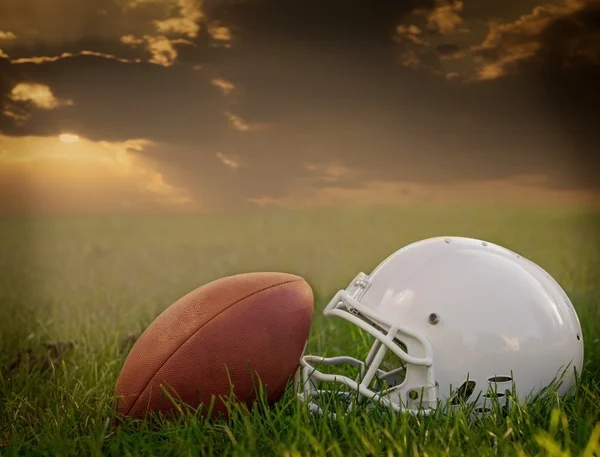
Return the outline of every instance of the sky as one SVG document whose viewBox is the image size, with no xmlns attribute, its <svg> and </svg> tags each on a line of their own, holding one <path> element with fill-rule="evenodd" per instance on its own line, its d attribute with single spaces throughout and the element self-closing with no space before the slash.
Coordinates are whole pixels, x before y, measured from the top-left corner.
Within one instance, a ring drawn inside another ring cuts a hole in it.
<svg viewBox="0 0 600 457">
<path fill-rule="evenodd" d="M 600 2 L 595 0 L 142 0 L 3 0 L 0 10 L 0 214 L 25 213 L 203 212 L 271 207 L 297 208 L 324 205 L 431 203 L 587 204 L 600 202 L 598 130 L 600 120 Z"/>
</svg>

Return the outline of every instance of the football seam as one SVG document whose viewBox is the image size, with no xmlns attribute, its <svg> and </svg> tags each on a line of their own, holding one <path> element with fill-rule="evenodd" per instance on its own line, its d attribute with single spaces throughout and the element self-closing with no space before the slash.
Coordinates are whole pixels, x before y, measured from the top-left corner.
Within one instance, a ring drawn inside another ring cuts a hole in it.
<svg viewBox="0 0 600 457">
<path fill-rule="evenodd" d="M 163 363 L 158 367 L 140 392 L 139 396 L 135 400 L 131 407 L 125 412 L 122 414 L 127 415 L 133 410 L 137 403 L 156 375 L 181 348 L 186 344 L 188 340 L 195 336 L 202 328 L 212 321 L 218 316 L 232 307 L 246 299 L 270 289 L 272 289 L 287 284 L 304 281 L 304 279 L 300 278 L 279 283 L 257 290 L 233 302 L 199 327 L 175 349 Z"/>
</svg>

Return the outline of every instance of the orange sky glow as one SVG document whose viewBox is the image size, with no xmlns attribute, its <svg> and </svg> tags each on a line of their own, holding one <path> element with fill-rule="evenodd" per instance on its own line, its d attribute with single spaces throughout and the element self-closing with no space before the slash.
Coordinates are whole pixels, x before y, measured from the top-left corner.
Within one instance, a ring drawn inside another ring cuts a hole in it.
<svg viewBox="0 0 600 457">
<path fill-rule="evenodd" d="M 91 141 L 71 133 L 65 133 L 55 137 L 27 137 L 13 138 L 0 136 L 0 181 L 3 189 L 0 207 L 1 212 L 53 214 L 71 213 L 176 212 L 197 212 L 219 209 L 202 205 L 210 196 L 197 194 L 166 179 L 160 169 L 160 164 L 144 158 L 142 152 L 151 142 L 147 140 L 137 139 L 121 142 Z M 315 186 L 309 181 L 298 180 L 287 195 L 279 197 L 262 197 L 248 198 L 247 203 L 252 207 L 304 208 L 315 206 L 361 204 L 436 204 L 471 203 L 557 205 L 597 205 L 600 201 L 598 192 L 573 189 L 558 190 L 546 188 L 546 177 L 542 175 L 517 175 L 507 179 L 492 179 L 475 182 L 469 181 L 447 184 L 406 181 L 390 182 L 374 179 L 361 181 L 360 170 L 354 170 L 335 163 L 308 164 L 303 167 L 320 176 L 325 185 Z M 216 159 L 233 172 L 243 165 L 234 159 L 218 153 Z M 336 182 L 343 178 L 349 178 L 361 184 L 360 187 L 337 187 Z"/>
</svg>

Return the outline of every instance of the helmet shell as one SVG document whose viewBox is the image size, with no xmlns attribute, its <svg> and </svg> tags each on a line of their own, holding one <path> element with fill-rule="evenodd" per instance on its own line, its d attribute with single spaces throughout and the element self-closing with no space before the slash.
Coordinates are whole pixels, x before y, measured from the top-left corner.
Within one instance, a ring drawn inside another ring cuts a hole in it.
<svg viewBox="0 0 600 457">
<path fill-rule="evenodd" d="M 581 327 L 574 308 L 566 293 L 550 275 L 535 263 L 505 248 L 489 242 L 463 237 L 438 237 L 419 241 L 404 247 L 385 259 L 369 276 L 369 286 L 359 299 L 360 304 L 368 307 L 377 318 L 376 325 L 385 328 L 396 326 L 407 328 L 427 340 L 431 346 L 435 376 L 440 401 L 444 401 L 468 380 L 476 382 L 471 399 L 483 391 L 479 404 L 490 386 L 501 394 L 514 387 L 520 401 L 550 385 L 555 378 L 562 378 L 558 393 L 563 396 L 574 382 L 573 372 L 581 373 L 584 351 Z M 423 386 L 419 377 L 410 374 L 416 368 L 407 363 L 405 384 L 417 383 L 398 387 L 404 393 Z M 409 356 L 424 357 L 424 350 L 417 341 L 409 337 L 404 341 L 400 332 L 397 338 L 405 344 Z"/>
</svg>

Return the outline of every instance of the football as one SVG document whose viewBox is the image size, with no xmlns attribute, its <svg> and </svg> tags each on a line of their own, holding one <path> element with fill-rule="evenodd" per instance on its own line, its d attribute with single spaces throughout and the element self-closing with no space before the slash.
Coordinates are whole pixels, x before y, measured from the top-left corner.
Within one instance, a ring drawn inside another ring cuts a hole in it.
<svg viewBox="0 0 600 457">
<path fill-rule="evenodd" d="M 170 415 L 200 408 L 200 414 L 204 415 L 213 400 L 212 417 L 221 413 L 227 418 L 227 408 L 224 400 L 233 392 L 235 400 L 251 405 L 256 398 L 256 388 L 259 378 L 266 391 L 267 404 L 271 405 L 281 397 L 298 366 L 310 331 L 314 307 L 312 288 L 302 277 L 286 273 L 262 272 L 224 277 L 197 288 L 178 300 L 161 313 L 142 334 L 133 346 L 122 367 L 115 389 L 117 417 L 145 418 L 146 414 L 160 412 Z"/>
</svg>

